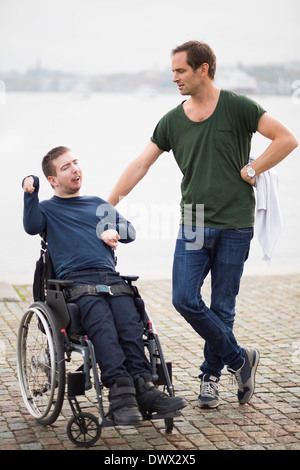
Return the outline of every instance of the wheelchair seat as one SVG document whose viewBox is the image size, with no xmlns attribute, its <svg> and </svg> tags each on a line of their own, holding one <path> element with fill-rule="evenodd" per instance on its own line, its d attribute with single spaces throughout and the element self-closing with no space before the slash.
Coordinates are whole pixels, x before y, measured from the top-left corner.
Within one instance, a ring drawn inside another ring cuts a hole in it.
<svg viewBox="0 0 300 470">
<path fill-rule="evenodd" d="M 45 301 L 52 309 L 61 328 L 71 333 L 80 335 L 85 334 L 81 325 L 80 318 L 80 311 L 78 306 L 73 302 L 66 301 L 64 292 L 66 288 L 70 290 L 74 287 L 72 281 L 59 280 L 55 279 L 48 279 L 47 284 L 47 290 L 45 296 Z M 143 300 L 139 294 L 138 290 L 132 283 L 138 279 L 138 276 L 121 276 L 129 290 L 128 290 L 134 298 L 135 304 L 144 326 L 146 326 L 148 319 Z M 102 289 L 103 292 L 98 295 L 107 294 L 106 290 Z M 108 288 L 111 286 L 98 286 L 102 288 Z M 119 294 L 111 294 L 115 296 Z"/>
</svg>

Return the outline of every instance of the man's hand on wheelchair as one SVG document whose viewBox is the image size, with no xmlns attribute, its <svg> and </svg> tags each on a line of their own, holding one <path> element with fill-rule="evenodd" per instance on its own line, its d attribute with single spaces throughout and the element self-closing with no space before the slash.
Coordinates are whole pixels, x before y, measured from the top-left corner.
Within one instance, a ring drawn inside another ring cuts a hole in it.
<svg viewBox="0 0 300 470">
<path fill-rule="evenodd" d="M 119 234 L 118 233 L 115 229 L 109 229 L 101 233 L 101 238 L 103 241 L 105 243 L 111 247 L 112 247 L 115 251 L 118 245 L 118 241 L 120 238 Z"/>
<path fill-rule="evenodd" d="M 23 188 L 24 192 L 32 194 L 35 190 L 34 185 L 34 178 L 31 176 L 29 176 L 25 178 L 23 182 Z"/>
</svg>

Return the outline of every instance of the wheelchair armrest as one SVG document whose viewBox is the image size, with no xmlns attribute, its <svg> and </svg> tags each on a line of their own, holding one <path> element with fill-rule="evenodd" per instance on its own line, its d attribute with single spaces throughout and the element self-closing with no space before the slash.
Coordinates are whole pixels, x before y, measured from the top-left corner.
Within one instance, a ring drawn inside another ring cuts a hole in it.
<svg viewBox="0 0 300 470">
<path fill-rule="evenodd" d="M 63 288 L 72 286 L 73 282 L 72 281 L 68 281 L 53 279 L 49 279 L 47 286 L 46 303 L 51 309 L 59 325 L 60 329 L 66 329 L 70 321 L 70 317 L 64 296 Z"/>
<path fill-rule="evenodd" d="M 60 291 L 61 291 L 66 287 L 70 287 L 73 285 L 73 281 L 63 280 L 54 279 L 50 279 L 49 278 L 47 287 L 51 289 L 51 290 Z M 49 286 L 54 286 L 54 289 L 52 288 Z"/>
<path fill-rule="evenodd" d="M 133 284 L 131 283 L 139 279 L 139 276 L 131 275 L 123 276 L 122 274 L 121 278 L 128 282 L 129 285 Z"/>
</svg>

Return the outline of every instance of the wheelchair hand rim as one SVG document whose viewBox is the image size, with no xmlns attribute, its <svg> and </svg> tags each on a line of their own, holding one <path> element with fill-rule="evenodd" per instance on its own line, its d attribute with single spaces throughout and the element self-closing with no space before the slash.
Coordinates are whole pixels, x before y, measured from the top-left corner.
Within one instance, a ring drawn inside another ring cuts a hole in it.
<svg viewBox="0 0 300 470">
<path fill-rule="evenodd" d="M 42 419 L 47 416 L 53 403 L 53 399 L 55 392 L 55 384 L 56 368 L 54 367 L 49 368 L 50 374 L 49 379 L 49 387 L 50 393 L 48 396 L 48 405 L 39 404 L 38 396 L 42 397 L 43 390 L 31 390 L 30 386 L 28 382 L 28 377 L 26 363 L 27 358 L 25 353 L 21 358 L 24 347 L 24 342 L 28 334 L 27 328 L 33 315 L 36 315 L 40 321 L 47 339 L 49 350 L 49 361 L 51 364 L 55 364 L 55 353 L 52 339 L 52 335 L 44 314 L 37 308 L 31 306 L 25 313 L 20 324 L 18 338 L 18 350 L 17 367 L 19 384 L 22 396 L 27 409 L 32 416 L 37 419 Z M 47 367 L 46 361 L 42 361 L 37 357 L 31 357 L 30 363 L 32 371 L 34 372 L 34 368 L 39 369 L 37 368 Z"/>
</svg>

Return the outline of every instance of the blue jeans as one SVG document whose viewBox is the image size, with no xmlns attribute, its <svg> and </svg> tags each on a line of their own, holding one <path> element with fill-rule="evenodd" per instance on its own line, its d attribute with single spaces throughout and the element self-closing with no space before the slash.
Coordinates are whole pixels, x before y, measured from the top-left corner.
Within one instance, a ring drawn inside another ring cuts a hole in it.
<svg viewBox="0 0 300 470">
<path fill-rule="evenodd" d="M 192 227 L 188 233 L 183 225 L 180 229 L 175 248 L 173 268 L 173 304 L 176 309 L 205 341 L 204 350 L 204 361 L 200 368 L 202 373 L 220 377 L 224 364 L 235 370 L 242 365 L 244 351 L 238 344 L 233 333 L 235 314 L 236 297 L 239 291 L 240 281 L 243 271 L 244 263 L 248 257 L 251 240 L 253 236 L 253 228 L 239 229 L 220 229 L 202 228 L 202 237 L 198 236 L 198 245 L 189 244 Z M 211 303 L 209 308 L 202 299 L 201 290 L 204 280 L 210 271 L 211 275 Z"/>
<path fill-rule="evenodd" d="M 80 309 L 82 325 L 94 347 L 96 358 L 101 370 L 101 379 L 104 386 L 109 387 L 113 384 L 116 378 L 121 376 L 130 377 L 135 381 L 141 373 L 151 372 L 151 368 L 144 351 L 143 334 L 143 324 L 132 297 L 128 296 L 118 296 L 114 297 L 105 295 L 96 296 L 88 295 L 80 297 L 76 302 Z M 92 269 L 69 273 L 64 279 L 72 280 L 74 285 L 86 284 L 95 285 L 99 284 L 110 285 L 124 283 L 118 272 Z"/>
</svg>

